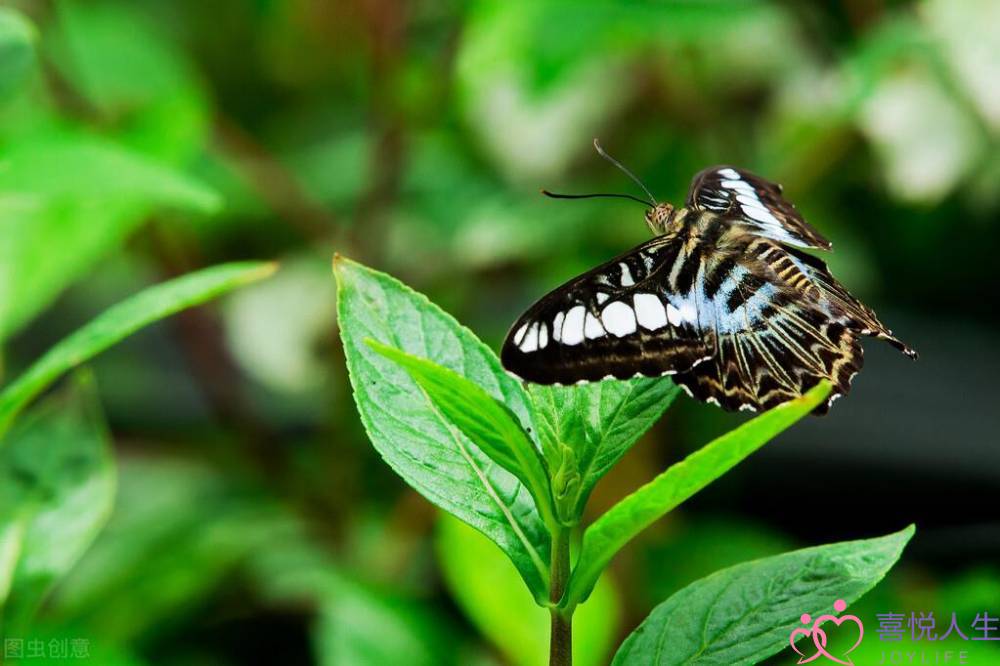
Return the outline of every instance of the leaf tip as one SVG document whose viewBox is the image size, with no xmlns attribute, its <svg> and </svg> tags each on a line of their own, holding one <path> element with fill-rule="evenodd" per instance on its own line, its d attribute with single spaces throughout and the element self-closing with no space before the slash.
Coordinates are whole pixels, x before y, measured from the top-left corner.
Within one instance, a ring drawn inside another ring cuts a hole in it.
<svg viewBox="0 0 1000 666">
<path fill-rule="evenodd" d="M 356 263 L 338 251 L 333 253 L 332 263 L 332 267 L 335 273 L 341 271 L 350 264 Z"/>
<path fill-rule="evenodd" d="M 813 407 L 817 406 L 828 397 L 833 389 L 833 385 L 827 380 L 823 379 L 804 394 L 778 407 L 793 407 L 808 406 Z"/>
<path fill-rule="evenodd" d="M 411 366 L 415 362 L 427 359 L 418 359 L 400 348 L 370 337 L 365 337 L 362 342 L 376 353 L 389 360 L 406 368 Z"/>
<path fill-rule="evenodd" d="M 254 273 L 254 279 L 265 279 L 275 274 L 280 269 L 280 262 L 276 261 L 268 261 L 266 262 L 262 262 L 258 269 Z"/>
<path fill-rule="evenodd" d="M 262 262 L 255 262 L 242 265 L 243 272 L 235 277 L 235 284 L 239 285 L 251 283 L 266 279 L 275 274 L 280 267 L 279 261 L 264 261 Z M 241 267 L 239 264 L 232 264 L 233 268 Z"/>
<path fill-rule="evenodd" d="M 353 261 L 339 252 L 335 252 L 332 259 L 332 270 L 336 279 L 338 286 L 343 286 L 347 277 L 347 272 L 353 266 L 357 266 L 356 262 Z"/>
</svg>

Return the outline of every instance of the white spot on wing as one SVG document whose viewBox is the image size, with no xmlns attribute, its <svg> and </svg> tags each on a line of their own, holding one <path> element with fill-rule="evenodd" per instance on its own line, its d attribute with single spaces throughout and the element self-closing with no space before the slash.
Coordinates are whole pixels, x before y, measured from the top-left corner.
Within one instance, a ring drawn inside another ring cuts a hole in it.
<svg viewBox="0 0 1000 666">
<path fill-rule="evenodd" d="M 519 346 L 522 352 L 529 353 L 536 351 L 538 348 L 538 323 L 536 322 L 529 327 L 523 340 Z"/>
<path fill-rule="evenodd" d="M 739 179 L 740 176 L 738 172 L 731 168 L 726 168 L 719 170 L 719 174 L 729 179 Z"/>
<path fill-rule="evenodd" d="M 621 280 L 621 285 L 624 287 L 632 286 L 635 284 L 632 275 L 628 266 L 625 262 L 620 262 L 619 265 L 620 266 L 622 275 Z"/>
<path fill-rule="evenodd" d="M 552 338 L 557 342 L 561 341 L 563 324 L 565 316 L 564 312 L 560 311 L 553 317 L 553 331 Z"/>
<path fill-rule="evenodd" d="M 737 190 L 738 191 L 742 191 L 750 194 L 754 193 L 754 189 L 752 185 L 741 180 L 724 180 L 720 182 L 724 188 Z"/>
<path fill-rule="evenodd" d="M 539 322 L 538 346 L 540 350 L 541 349 L 546 347 L 548 343 L 548 329 L 546 323 Z"/>
<path fill-rule="evenodd" d="M 514 335 L 513 340 L 515 344 L 519 346 L 523 339 L 528 327 L 528 323 L 527 322 L 518 329 Z"/>
<path fill-rule="evenodd" d="M 566 313 L 562 331 L 562 340 L 563 344 L 572 346 L 581 343 L 584 339 L 584 318 L 586 310 L 583 305 L 577 305 L 572 308 Z"/>
<path fill-rule="evenodd" d="M 707 355 L 702 357 L 694 362 L 689 369 L 692 369 L 697 366 L 704 362 L 711 360 L 714 357 L 711 355 Z"/>
<path fill-rule="evenodd" d="M 745 214 L 753 219 L 766 223 L 781 224 L 767 209 L 754 206 L 743 205 L 742 207 Z"/>
<path fill-rule="evenodd" d="M 609 299 L 609 294 L 602 292 L 597 292 L 596 299 L 598 304 L 602 304 Z"/>
<path fill-rule="evenodd" d="M 596 317 L 588 311 L 585 316 L 584 329 L 584 334 L 587 339 L 595 339 L 603 336 L 607 333 L 604 328 Z"/>
<path fill-rule="evenodd" d="M 645 328 L 651 330 L 656 330 L 667 325 L 668 320 L 666 311 L 660 298 L 653 294 L 647 293 L 636 293 L 633 298 L 635 309 L 635 316 L 639 324 Z"/>
<path fill-rule="evenodd" d="M 636 331 L 636 322 L 633 310 L 627 305 L 620 301 L 614 301 L 605 307 L 602 312 L 601 317 L 603 324 L 607 331 L 619 337 L 623 337 Z"/>
</svg>

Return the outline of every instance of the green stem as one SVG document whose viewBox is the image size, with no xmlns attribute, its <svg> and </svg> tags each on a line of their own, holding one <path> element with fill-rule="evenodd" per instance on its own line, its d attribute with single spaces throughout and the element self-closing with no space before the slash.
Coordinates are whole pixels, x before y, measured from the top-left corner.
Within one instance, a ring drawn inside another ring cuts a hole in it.
<svg viewBox="0 0 1000 666">
<path fill-rule="evenodd" d="M 570 573 L 570 529 L 559 525 L 554 534 L 551 560 L 550 601 L 552 605 L 550 609 L 551 616 L 550 655 L 549 666 L 572 666 L 572 622 L 573 608 L 559 608 L 559 604 L 565 593 Z"/>
</svg>

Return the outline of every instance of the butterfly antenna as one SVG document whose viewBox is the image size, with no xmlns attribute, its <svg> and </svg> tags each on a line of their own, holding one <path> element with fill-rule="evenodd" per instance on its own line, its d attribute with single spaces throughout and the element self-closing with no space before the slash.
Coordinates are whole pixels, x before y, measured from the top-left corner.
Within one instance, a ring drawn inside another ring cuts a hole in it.
<svg viewBox="0 0 1000 666">
<path fill-rule="evenodd" d="M 607 193 L 577 194 L 568 194 L 554 193 L 542 188 L 541 193 L 548 197 L 558 199 L 576 199 L 599 198 L 621 198 L 635 201 L 646 207 L 650 207 L 650 202 L 644 200 L 629 194 Z"/>
<path fill-rule="evenodd" d="M 593 142 L 594 147 L 598 154 L 618 168 L 639 186 L 646 194 L 649 198 L 649 205 L 656 207 L 656 199 L 649 190 L 635 174 L 634 174 L 617 160 L 609 155 L 600 144 L 596 137 Z"/>
</svg>

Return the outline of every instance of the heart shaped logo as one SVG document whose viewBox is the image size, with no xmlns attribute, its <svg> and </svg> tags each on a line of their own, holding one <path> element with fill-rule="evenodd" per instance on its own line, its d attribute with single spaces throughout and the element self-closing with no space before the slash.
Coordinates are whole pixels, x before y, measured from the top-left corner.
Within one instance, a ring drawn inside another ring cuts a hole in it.
<svg viewBox="0 0 1000 666">
<path fill-rule="evenodd" d="M 793 630 L 790 635 L 789 642 L 793 650 L 802 658 L 796 664 L 805 664 L 823 657 L 833 662 L 847 666 L 854 666 L 853 662 L 847 655 L 854 651 L 860 644 L 864 635 L 864 627 L 860 619 L 854 615 L 839 616 L 828 614 L 819 615 L 814 622 L 810 614 L 806 613 L 801 616 L 801 622 L 809 628 L 800 627 Z M 858 638 L 851 647 L 845 651 L 842 658 L 833 655 L 827 650 L 828 640 L 828 634 L 820 626 L 828 622 L 838 627 L 848 624 L 856 625 L 858 632 Z M 801 637 L 810 637 L 816 652 L 809 657 L 797 647 L 796 640 Z M 845 600 L 839 599 L 834 604 L 834 610 L 838 613 L 842 613 L 847 608 Z"/>
</svg>

